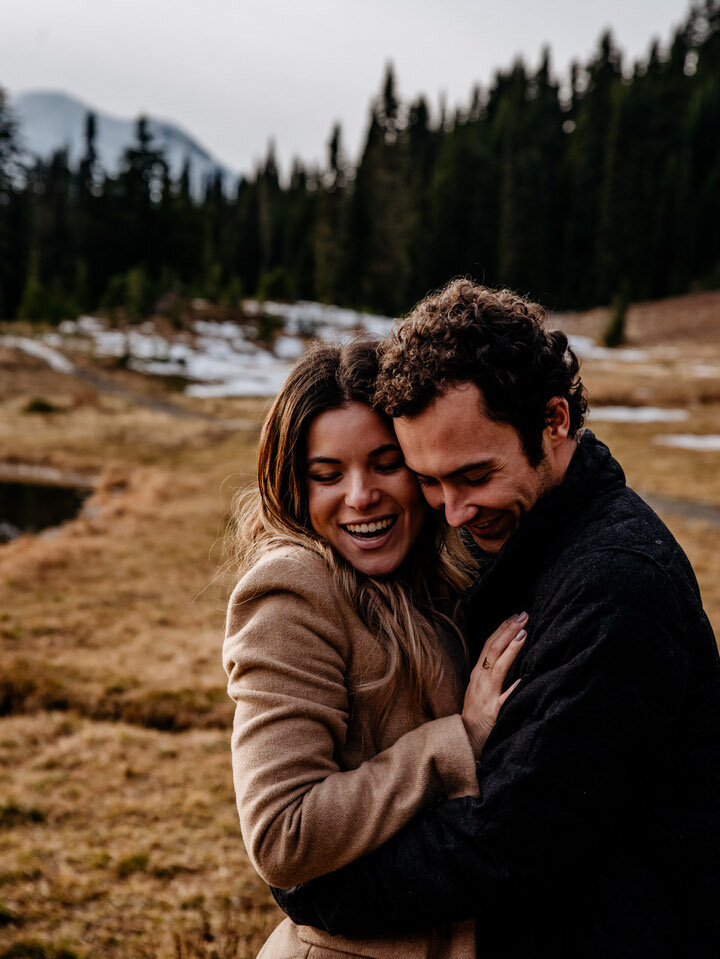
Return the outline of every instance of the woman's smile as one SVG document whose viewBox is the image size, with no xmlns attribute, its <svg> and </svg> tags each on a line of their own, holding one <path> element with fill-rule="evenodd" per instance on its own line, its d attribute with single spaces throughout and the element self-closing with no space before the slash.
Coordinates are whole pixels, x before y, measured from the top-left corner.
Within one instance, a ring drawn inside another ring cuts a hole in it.
<svg viewBox="0 0 720 959">
<path fill-rule="evenodd" d="M 357 545 L 364 549 L 377 549 L 383 547 L 388 541 L 397 520 L 397 515 L 375 519 L 371 519 L 338 524 L 354 540 Z"/>
</svg>

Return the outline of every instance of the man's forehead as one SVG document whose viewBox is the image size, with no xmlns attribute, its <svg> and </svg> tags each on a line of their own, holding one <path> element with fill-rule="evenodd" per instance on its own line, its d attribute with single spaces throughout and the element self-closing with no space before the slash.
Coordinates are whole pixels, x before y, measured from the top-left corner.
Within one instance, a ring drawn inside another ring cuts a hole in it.
<svg viewBox="0 0 720 959">
<path fill-rule="evenodd" d="M 403 451 L 408 466 L 416 472 L 437 477 L 445 477 L 472 469 L 495 465 L 502 454 L 502 445 L 489 442 L 477 432 L 464 429 L 450 430 L 437 434 L 421 428 L 421 424 L 415 423 L 401 424 L 397 422 L 396 427 L 397 437 Z"/>
</svg>

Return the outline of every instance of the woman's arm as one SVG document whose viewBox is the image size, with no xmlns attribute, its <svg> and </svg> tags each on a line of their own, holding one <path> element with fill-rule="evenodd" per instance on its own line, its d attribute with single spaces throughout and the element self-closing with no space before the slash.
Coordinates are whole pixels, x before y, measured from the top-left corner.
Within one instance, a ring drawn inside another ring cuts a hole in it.
<svg viewBox="0 0 720 959">
<path fill-rule="evenodd" d="M 223 660 L 229 679 L 228 690 L 236 705 L 232 746 L 234 781 L 243 837 L 253 864 L 266 881 L 281 888 L 291 886 L 337 869 L 382 845 L 435 796 L 477 796 L 475 756 L 460 714 L 430 721 L 401 737 L 395 744 L 352 771 L 340 771 L 335 758 L 346 740 L 349 703 L 346 676 L 351 649 L 330 576 L 322 560 L 308 553 L 302 564 L 295 555 L 270 557 L 242 580 L 231 601 Z"/>
</svg>

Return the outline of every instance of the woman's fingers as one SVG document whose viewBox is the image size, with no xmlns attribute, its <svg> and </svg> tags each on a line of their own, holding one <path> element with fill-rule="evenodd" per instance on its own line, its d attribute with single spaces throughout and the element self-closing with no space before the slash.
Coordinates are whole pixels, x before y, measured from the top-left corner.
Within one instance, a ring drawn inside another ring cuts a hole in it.
<svg viewBox="0 0 720 959">
<path fill-rule="evenodd" d="M 496 720 L 499 709 L 517 685 L 517 681 L 504 694 L 502 688 L 511 667 L 523 645 L 527 634 L 523 626 L 527 619 L 527 614 L 520 614 L 504 622 L 487 641 L 471 674 L 464 700 L 462 716 L 475 756 L 479 757 L 489 734 Z"/>
<path fill-rule="evenodd" d="M 512 665 L 523 646 L 527 633 L 525 628 L 515 632 L 515 635 L 501 654 L 492 668 L 492 678 L 495 685 L 500 690 Z"/>
<path fill-rule="evenodd" d="M 499 697 L 499 703 L 501 707 L 507 699 L 512 693 L 522 680 L 518 679 Z"/>
<path fill-rule="evenodd" d="M 480 655 L 479 662 L 488 661 L 492 667 L 503 652 L 516 636 L 519 629 L 527 622 L 528 616 L 524 612 L 511 617 L 502 623 L 486 642 Z"/>
</svg>

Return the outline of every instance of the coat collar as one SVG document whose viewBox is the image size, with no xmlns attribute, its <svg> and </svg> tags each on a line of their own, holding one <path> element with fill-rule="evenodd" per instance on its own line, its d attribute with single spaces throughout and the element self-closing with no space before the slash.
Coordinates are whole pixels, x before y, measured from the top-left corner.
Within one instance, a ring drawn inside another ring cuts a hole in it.
<svg viewBox="0 0 720 959">
<path fill-rule="evenodd" d="M 463 605 L 472 607 L 480 596 L 500 587 L 509 575 L 518 584 L 531 576 L 557 537 L 587 505 L 605 492 L 625 486 L 624 472 L 605 444 L 598 440 L 590 430 L 584 429 L 580 435 L 578 445 L 562 482 L 536 504 L 494 558 L 482 560 L 480 576 L 466 591 L 462 598 Z"/>
</svg>

